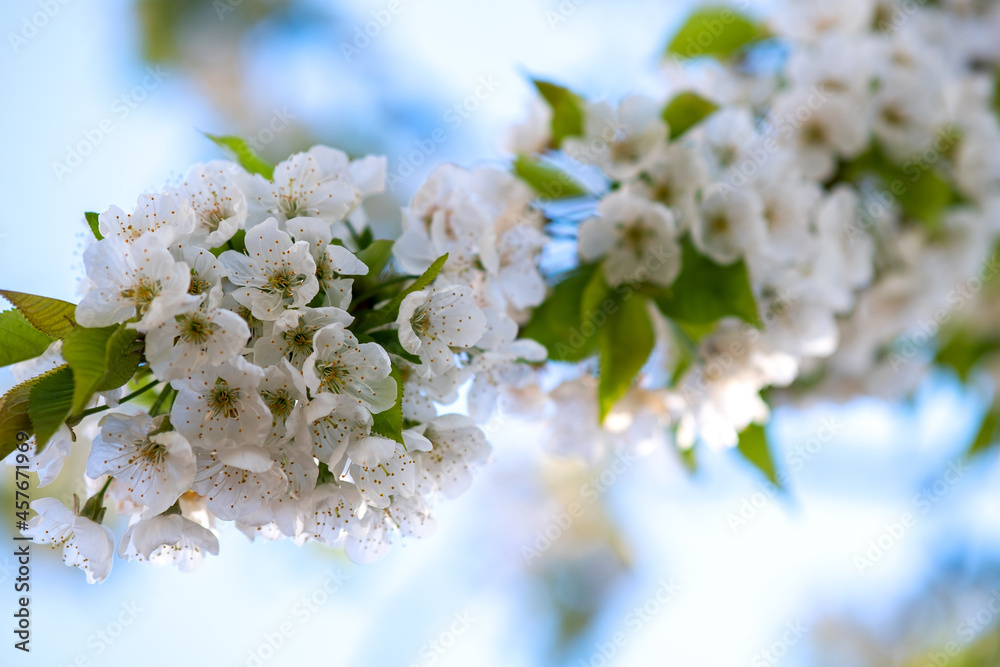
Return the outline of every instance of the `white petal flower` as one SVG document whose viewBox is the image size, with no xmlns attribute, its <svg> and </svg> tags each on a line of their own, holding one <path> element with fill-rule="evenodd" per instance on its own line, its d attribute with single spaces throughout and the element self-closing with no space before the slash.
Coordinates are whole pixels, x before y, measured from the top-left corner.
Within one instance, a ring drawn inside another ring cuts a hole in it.
<svg viewBox="0 0 1000 667">
<path fill-rule="evenodd" d="M 239 167 L 230 162 L 220 160 L 192 166 L 181 185 L 167 190 L 168 194 L 189 204 L 194 212 L 196 220 L 194 228 L 187 242 L 209 248 L 214 248 L 224 245 L 246 222 L 248 208 L 246 198 L 234 179 L 240 172 Z"/>
<path fill-rule="evenodd" d="M 99 216 L 99 230 L 104 238 L 115 238 L 126 243 L 131 243 L 143 236 L 154 236 L 165 246 L 171 245 L 191 234 L 195 226 L 195 212 L 186 200 L 167 194 L 145 194 L 138 197 L 137 208 L 129 215 L 115 205 Z"/>
<path fill-rule="evenodd" d="M 729 264 L 749 253 L 760 253 L 766 238 L 766 226 L 763 203 L 754 188 L 729 189 L 719 188 L 708 188 L 704 194 L 698 214 L 691 229 L 691 237 L 696 249 L 718 263 Z"/>
<path fill-rule="evenodd" d="M 309 245 L 304 241 L 293 243 L 288 234 L 278 229 L 277 222 L 272 218 L 248 231 L 245 238 L 246 254 L 231 250 L 222 253 L 219 258 L 229 271 L 229 281 L 241 287 L 231 294 L 237 301 L 251 310 L 254 316 L 261 320 L 273 320 L 280 316 L 283 307 L 301 307 L 307 305 L 318 292 L 319 288 L 315 273 L 316 266 L 309 251 Z"/>
<path fill-rule="evenodd" d="M 23 534 L 39 544 L 51 544 L 53 549 L 62 548 L 64 562 L 68 565 L 80 568 L 86 573 L 88 583 L 99 583 L 105 580 L 112 568 L 114 548 L 114 538 L 110 529 L 91 520 L 77 515 L 55 498 L 46 497 L 37 499 L 31 503 L 31 508 L 39 514 L 30 520 Z"/>
<path fill-rule="evenodd" d="M 242 352 L 250 338 L 250 333 L 247 323 L 235 313 L 219 307 L 205 307 L 206 302 L 204 295 L 200 300 L 159 327 L 151 330 L 146 334 L 146 356 L 151 368 L 158 378 L 168 381 L 188 378 L 198 369 L 208 366 L 217 366 L 231 359 Z"/>
<path fill-rule="evenodd" d="M 265 367 L 259 390 L 261 397 L 271 414 L 271 429 L 266 441 L 266 445 L 276 445 L 292 438 L 303 424 L 305 406 L 309 403 L 305 381 L 300 372 L 289 363 L 287 359 L 281 359 L 277 364 Z"/>
<path fill-rule="evenodd" d="M 78 323 L 86 327 L 102 327 L 124 322 L 133 317 L 139 318 L 137 329 L 144 331 L 162 324 L 196 300 L 188 291 L 190 281 L 189 268 L 185 263 L 176 261 L 159 239 L 152 235 L 146 235 L 129 244 L 112 238 L 106 238 L 88 247 L 84 254 L 84 264 L 92 284 L 77 307 L 75 316 Z"/>
<path fill-rule="evenodd" d="M 401 535 L 405 537 L 425 538 L 433 534 L 436 529 L 436 523 L 430 508 L 421 496 L 416 494 L 408 497 L 395 496 L 390 506 L 386 511 L 389 518 L 398 528 Z"/>
<path fill-rule="evenodd" d="M 567 154 L 584 163 L 598 165 L 611 179 L 620 180 L 634 178 L 649 164 L 657 148 L 667 137 L 667 128 L 661 117 L 660 106 L 654 100 L 640 96 L 631 96 L 622 100 L 617 109 L 603 102 L 588 104 L 585 111 L 584 137 L 569 137 L 562 144 Z"/>
<path fill-rule="evenodd" d="M 295 437 L 295 442 L 310 443 L 312 454 L 333 470 L 343 459 L 347 448 L 354 439 L 367 436 L 370 431 L 372 420 L 371 413 L 363 405 L 342 401 L 333 394 L 321 393 L 310 401 L 303 409 L 303 419 Z"/>
<path fill-rule="evenodd" d="M 343 152 L 324 146 L 315 146 L 307 152 L 295 154 L 275 167 L 271 182 L 257 175 L 250 179 L 247 188 L 251 212 L 249 228 L 267 217 L 276 217 L 280 224 L 297 217 L 319 217 L 330 223 L 341 221 L 354 210 L 363 197 L 384 190 L 386 158 L 370 156 L 352 161 Z"/>
<path fill-rule="evenodd" d="M 758 137 L 751 114 L 745 108 L 734 106 L 719 110 L 708 117 L 700 127 L 699 132 L 702 141 L 701 148 L 711 174 L 720 180 L 728 181 L 733 169 L 738 168 L 758 142 Z"/>
<path fill-rule="evenodd" d="M 449 275 L 458 275 L 473 268 L 481 253 L 495 246 L 498 219 L 508 214 L 509 203 L 501 193 L 506 191 L 493 188 L 497 184 L 494 175 L 504 173 L 494 169 L 466 170 L 451 164 L 442 164 L 435 168 L 415 195 L 409 207 L 403 211 L 403 233 L 394 245 L 393 251 L 404 271 L 418 276 L 441 256 L 448 252 L 449 257 L 445 269 Z M 503 174 L 502 178 L 518 181 L 509 174 Z"/>
<path fill-rule="evenodd" d="M 579 251 L 582 259 L 589 262 L 604 257 L 603 270 L 608 283 L 613 286 L 632 282 L 647 281 L 666 287 L 674 281 L 681 268 L 680 253 L 673 216 L 669 210 L 661 205 L 620 191 L 608 195 L 598 206 L 599 217 L 587 219 L 581 226 L 579 233 Z"/>
<path fill-rule="evenodd" d="M 315 308 L 306 308 L 287 310 L 275 321 L 268 335 L 262 337 L 254 344 L 254 361 L 259 365 L 266 366 L 276 364 L 282 359 L 287 359 L 296 368 L 301 370 L 306 359 L 314 350 L 314 335 L 321 329 L 332 324 L 339 324 L 346 327 L 352 323 L 355 318 L 345 311 L 335 307 Z"/>
<path fill-rule="evenodd" d="M 192 488 L 196 492 L 206 497 L 208 510 L 222 520 L 234 520 L 257 511 L 263 505 L 272 499 L 284 494 L 288 483 L 280 467 L 273 464 L 261 471 L 254 471 L 226 463 L 223 459 L 226 452 L 222 450 L 198 454 L 198 468 Z"/>
<path fill-rule="evenodd" d="M 332 324 L 325 327 L 315 334 L 313 352 L 305 361 L 303 372 L 307 385 L 313 394 L 324 392 L 337 395 L 364 407 L 374 414 L 384 411 L 395 404 L 397 396 L 396 381 L 390 376 L 391 366 L 389 358 L 384 349 L 375 343 L 359 343 L 356 337 L 339 324 Z"/>
<path fill-rule="evenodd" d="M 223 282 L 228 276 L 228 271 L 221 261 L 209 251 L 195 245 L 185 245 L 181 247 L 175 246 L 172 250 L 178 258 L 190 268 L 190 280 L 188 291 L 191 295 L 208 295 L 211 305 L 217 305 L 223 296 Z"/>
<path fill-rule="evenodd" d="M 73 436 L 68 427 L 62 425 L 45 446 L 39 455 L 36 450 L 36 438 L 31 438 L 27 443 L 28 447 L 26 463 L 19 463 L 17 459 L 20 452 L 15 449 L 5 460 L 9 466 L 16 466 L 38 474 L 38 488 L 42 488 L 56 480 L 64 465 L 66 458 L 71 452 L 73 441 Z"/>
<path fill-rule="evenodd" d="M 678 232 L 688 228 L 696 213 L 697 194 L 708 182 L 708 165 L 702 154 L 694 146 L 684 143 L 661 144 L 656 150 L 645 170 L 643 180 L 634 180 L 622 189 L 630 194 L 638 195 L 668 207 L 675 216 Z"/>
<path fill-rule="evenodd" d="M 143 519 L 129 526 L 122 535 L 119 542 L 118 553 L 121 558 L 149 563 L 155 566 L 176 565 L 181 572 L 191 572 L 198 568 L 203 561 L 206 554 L 219 555 L 219 540 L 212 531 L 178 514 L 169 514 Z"/>
<path fill-rule="evenodd" d="M 125 485 L 133 503 L 146 507 L 142 516 L 147 518 L 162 513 L 176 502 L 178 498 L 190 488 L 195 472 L 195 458 L 190 445 L 184 437 L 173 431 L 149 434 L 154 429 L 154 419 L 146 414 L 133 416 L 110 414 L 103 420 L 100 434 L 94 439 L 87 465 L 87 475 L 94 480 L 106 474 L 114 477 L 117 484 Z"/>
<path fill-rule="evenodd" d="M 312 443 L 308 441 L 302 442 L 294 440 L 277 445 L 272 455 L 275 461 L 289 482 L 287 493 L 293 498 L 300 498 L 306 495 L 314 489 L 317 482 L 319 470 L 313 451 Z"/>
<path fill-rule="evenodd" d="M 399 328 L 399 338 L 404 349 L 419 356 L 422 362 L 421 371 L 426 375 L 439 375 L 455 364 L 453 348 L 469 348 L 476 344 L 486 331 L 486 317 L 471 297 L 471 288 L 464 286 L 454 286 L 428 289 L 411 293 L 404 298 L 400 306 L 396 322 Z"/>
<path fill-rule="evenodd" d="M 424 426 L 423 435 L 433 445 L 429 452 L 419 451 L 412 454 L 417 463 L 417 481 L 419 493 L 426 496 L 438 493 L 448 498 L 454 498 L 466 491 L 472 483 L 474 468 L 486 462 L 491 452 L 491 448 L 483 433 L 471 418 L 456 414 L 441 415 Z"/>
<path fill-rule="evenodd" d="M 372 436 L 355 441 L 348 447 L 348 453 L 352 460 L 350 474 L 365 501 L 371 506 L 383 509 L 388 507 L 393 496 L 408 496 L 415 492 L 415 461 L 411 458 L 402 444 L 380 436 Z"/>
<path fill-rule="evenodd" d="M 302 536 L 311 538 L 331 546 L 341 544 L 348 533 L 362 533 L 361 523 L 356 517 L 356 513 L 362 502 L 360 494 L 354 485 L 347 483 L 321 484 L 302 502 L 303 528 Z"/>
<path fill-rule="evenodd" d="M 512 155 L 541 153 L 547 148 L 552 139 L 551 131 L 552 109 L 550 105 L 540 97 L 533 97 L 529 103 L 529 110 L 528 117 L 521 123 L 508 129 L 502 141 L 502 148 Z"/>
<path fill-rule="evenodd" d="M 224 442 L 242 445 L 262 445 L 271 422 L 271 415 L 257 391 L 265 373 L 262 369 L 247 362 L 239 356 L 221 365 L 196 371 L 186 380 L 173 382 L 178 391 L 171 410 L 171 424 L 197 449 L 211 448 Z"/>
<path fill-rule="evenodd" d="M 286 227 L 290 235 L 297 241 L 305 241 L 309 243 L 310 251 L 316 265 L 316 275 L 319 286 L 335 304 L 343 303 L 345 287 L 347 293 L 346 297 L 349 304 L 351 285 L 339 276 L 350 276 L 367 275 L 369 268 L 343 245 L 332 244 L 333 236 L 330 223 L 318 218 L 306 218 L 300 217 L 287 221 Z"/>
<path fill-rule="evenodd" d="M 540 230 L 530 225 L 523 224 L 513 227 L 500 236 L 497 246 L 499 257 L 499 269 L 496 274 L 496 281 L 505 297 L 513 308 L 520 310 L 539 305 L 546 297 L 546 285 L 537 265 L 539 253 L 548 241 L 548 237 Z"/>
</svg>

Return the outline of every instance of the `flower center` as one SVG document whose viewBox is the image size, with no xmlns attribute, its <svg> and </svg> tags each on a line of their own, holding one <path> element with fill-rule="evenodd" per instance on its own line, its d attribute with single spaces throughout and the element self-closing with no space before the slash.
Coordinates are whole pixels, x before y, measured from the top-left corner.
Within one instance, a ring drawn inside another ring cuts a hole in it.
<svg viewBox="0 0 1000 667">
<path fill-rule="evenodd" d="M 180 327 L 179 337 L 183 342 L 195 345 L 204 345 L 210 337 L 216 326 L 200 313 L 182 315 L 175 317 Z"/>
<path fill-rule="evenodd" d="M 122 290 L 120 294 L 123 298 L 131 300 L 135 304 L 139 316 L 142 317 L 148 308 L 150 304 L 160 293 L 160 286 L 159 281 L 155 281 L 146 276 L 142 275 L 133 286 Z"/>
<path fill-rule="evenodd" d="M 216 231 L 219 227 L 222 221 L 230 217 L 230 213 L 224 209 L 217 203 L 214 208 L 205 212 L 201 217 L 201 226 L 210 232 Z"/>
<path fill-rule="evenodd" d="M 728 232 L 729 228 L 729 221 L 724 212 L 719 212 L 710 216 L 707 222 L 710 233 L 714 235 L 722 235 Z"/>
<path fill-rule="evenodd" d="M 324 253 L 316 263 L 316 276 L 318 281 L 321 285 L 326 286 L 327 281 L 333 279 L 336 275 L 332 268 L 330 260 Z"/>
<path fill-rule="evenodd" d="M 219 377 L 209 394 L 207 402 L 210 410 L 208 417 L 213 419 L 221 416 L 230 419 L 235 419 L 239 417 L 238 404 L 241 392 L 238 388 L 229 387 L 227 382 Z"/>
<path fill-rule="evenodd" d="M 265 290 L 278 293 L 285 297 L 289 297 L 293 289 L 304 282 L 305 276 L 297 273 L 287 266 L 278 269 L 269 275 Z"/>
<path fill-rule="evenodd" d="M 143 460 L 154 466 L 159 466 L 163 461 L 166 455 L 166 447 L 160 444 L 147 440 L 141 441 L 136 441 L 135 444 L 138 449 L 138 454 L 132 462 Z"/>
<path fill-rule="evenodd" d="M 295 405 L 295 399 L 290 395 L 286 389 L 282 388 L 273 392 L 269 391 L 260 392 L 273 417 L 272 425 L 276 424 L 280 420 L 284 421 L 291 413 Z"/>
<path fill-rule="evenodd" d="M 207 291 L 211 288 L 211 284 L 209 281 L 205 280 L 193 269 L 190 270 L 190 281 L 188 293 L 192 295 L 199 295 Z"/>
<path fill-rule="evenodd" d="M 300 316 L 296 327 L 282 333 L 282 337 L 287 344 L 290 354 L 294 357 L 300 356 L 305 357 L 312 353 L 313 349 L 312 343 L 314 334 L 317 331 L 318 327 L 306 324 L 304 318 Z"/>
<path fill-rule="evenodd" d="M 280 194 L 277 204 L 278 211 L 288 219 L 307 215 L 307 211 L 300 201 L 296 196 L 294 189 L 294 180 L 289 182 L 289 190 Z"/>
<path fill-rule="evenodd" d="M 339 394 L 343 392 L 346 386 L 346 379 L 348 375 L 348 370 L 343 366 L 334 362 L 329 362 L 325 363 L 316 363 L 316 369 L 320 378 L 321 389 L 332 393 Z"/>
<path fill-rule="evenodd" d="M 263 322 L 254 316 L 251 310 L 245 306 L 239 305 L 236 312 L 247 324 L 253 336 L 256 337 L 262 335 L 263 326 Z"/>
<path fill-rule="evenodd" d="M 412 328 L 419 338 L 428 338 L 429 336 L 431 323 L 427 309 L 418 309 L 410 319 L 410 323 Z"/>
</svg>

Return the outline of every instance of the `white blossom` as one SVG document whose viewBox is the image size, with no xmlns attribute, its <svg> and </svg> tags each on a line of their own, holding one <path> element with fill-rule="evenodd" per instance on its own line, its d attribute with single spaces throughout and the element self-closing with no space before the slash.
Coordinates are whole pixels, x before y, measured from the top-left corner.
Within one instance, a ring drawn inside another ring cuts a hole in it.
<svg viewBox="0 0 1000 667">
<path fill-rule="evenodd" d="M 53 549 L 61 548 L 64 563 L 82 569 L 86 574 L 88 583 L 99 583 L 104 581 L 111 571 L 114 551 L 114 539 L 110 529 L 85 517 L 79 516 L 55 498 L 43 497 L 32 501 L 31 508 L 39 514 L 31 519 L 22 534 L 40 544 L 50 544 Z"/>
<path fill-rule="evenodd" d="M 402 300 L 396 322 L 399 328 L 400 343 L 407 351 L 420 357 L 422 364 L 421 371 L 426 375 L 439 375 L 455 364 L 453 348 L 469 348 L 476 344 L 486 330 L 486 318 L 470 297 L 471 289 L 463 286 L 432 288 L 411 293 Z"/>
<path fill-rule="evenodd" d="M 319 288 L 315 273 L 316 266 L 306 241 L 293 242 L 288 234 L 280 230 L 275 219 L 271 218 L 247 232 L 245 240 L 246 254 L 231 250 L 222 253 L 219 258 L 229 271 L 229 280 L 239 287 L 232 294 L 237 301 L 250 310 L 255 317 L 261 320 L 273 320 L 280 316 L 284 307 L 301 307 L 307 305 L 318 292 Z"/>
</svg>

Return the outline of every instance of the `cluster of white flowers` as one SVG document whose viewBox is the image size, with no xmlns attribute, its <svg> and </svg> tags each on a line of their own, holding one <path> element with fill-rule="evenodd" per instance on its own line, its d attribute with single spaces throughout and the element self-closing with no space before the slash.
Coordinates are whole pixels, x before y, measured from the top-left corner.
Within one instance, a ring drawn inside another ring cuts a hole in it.
<svg viewBox="0 0 1000 667">
<path fill-rule="evenodd" d="M 799 1 L 782 3 L 760 27 L 768 57 L 754 59 L 754 45 L 735 58 L 722 58 L 693 68 L 679 58 L 668 59 L 662 100 L 633 95 L 616 104 L 581 102 L 582 131 L 559 140 L 550 129 L 554 111 L 537 102 L 528 121 L 509 134 L 509 151 L 532 154 L 553 146 L 577 162 L 598 167 L 607 185 L 593 216 L 578 227 L 579 263 L 599 261 L 610 286 L 672 286 L 681 268 L 678 242 L 687 237 L 700 254 L 725 267 L 744 261 L 762 326 L 726 316 L 691 340 L 655 306 L 648 308 L 657 344 L 633 386 L 599 425 L 597 367 L 588 359 L 571 367 L 553 384 L 550 374 L 538 379 L 546 391 L 551 450 L 593 458 L 612 446 L 647 449 L 672 443 L 685 450 L 697 441 L 720 447 L 733 446 L 747 425 L 766 422 L 770 410 L 760 391 L 808 380 L 804 396 L 899 395 L 912 389 L 933 358 L 926 345 L 946 325 L 973 318 L 993 319 L 981 327 L 996 331 L 995 309 L 971 305 L 984 282 L 997 273 L 990 259 L 1000 236 L 1000 128 L 995 107 L 1000 56 L 1000 5 L 959 0 L 926 5 L 873 0 L 838 3 Z M 666 120 L 669 100 L 693 93 L 712 110 L 699 123 L 676 134 Z M 710 51 L 714 37 L 735 15 L 723 9 L 720 20 L 685 37 Z M 697 343 L 697 358 L 688 366 L 685 344 Z M 775 391 L 775 399 L 797 398 L 803 391 Z M 698 295 L 715 296 L 709 284 Z M 925 349 L 910 351 L 911 338 Z"/>
<path fill-rule="evenodd" d="M 869 0 L 841 3 L 789 0 L 734 52 L 726 25 L 751 26 L 728 9 L 678 36 L 719 58 L 692 69 L 668 62 L 662 100 L 633 95 L 616 104 L 587 102 L 565 89 L 542 81 L 528 121 L 508 134 L 515 171 L 439 165 L 402 212 L 402 234 L 394 242 L 373 240 L 360 202 L 383 189 L 386 161 L 317 146 L 261 173 L 259 160 L 199 164 L 179 186 L 142 196 L 131 214 L 114 207 L 98 217 L 98 240 L 83 254 L 89 282 L 75 313 L 76 326 L 134 329 L 143 351 L 128 397 L 123 389 L 98 392 L 86 413 L 60 427 L 44 451 L 27 459 L 45 485 L 55 479 L 72 447 L 92 440 L 86 468 L 91 499 L 81 508 L 42 498 L 25 534 L 63 549 L 64 559 L 98 582 L 110 572 L 114 536 L 102 523 L 106 495 L 129 521 L 116 546 L 120 558 L 190 568 L 218 550 L 216 521 L 233 521 L 248 537 L 341 545 L 359 563 L 383 556 L 397 536 L 423 536 L 434 528 L 430 501 L 463 493 L 491 450 L 481 426 L 501 410 L 546 421 L 542 437 L 553 451 L 595 459 L 614 446 L 641 452 L 668 445 L 729 447 L 770 414 L 763 390 L 792 387 L 771 396 L 897 394 L 914 387 L 930 356 L 899 351 L 900 340 L 918 328 L 925 340 L 958 320 L 994 331 L 997 308 L 978 303 L 1000 232 L 1000 127 L 994 105 L 1000 63 L 1000 6 L 959 0 L 924 6 Z M 58 342 L 17 371 L 27 378 L 68 365 Z M 561 212 L 547 186 L 557 176 L 568 195 L 585 194 L 581 205 Z M 442 413 L 466 391 L 469 416 Z M 569 240 L 574 267 L 553 268 Z M 562 168 L 599 185 L 588 195 Z M 716 38 L 730 50 L 712 52 Z"/>
<path fill-rule="evenodd" d="M 528 188 L 503 171 L 441 168 L 405 209 L 407 231 L 394 247 L 386 245 L 372 276 L 363 247 L 387 242 L 364 240 L 363 198 L 384 189 L 385 158 L 350 159 L 340 151 L 319 145 L 276 166 L 270 180 L 223 160 L 193 167 L 179 186 L 141 196 L 132 214 L 114 207 L 99 216 L 100 237 L 83 254 L 89 284 L 74 314 L 78 326 L 94 328 L 125 324 L 139 333 L 145 354 L 134 381 L 158 392 L 152 406 L 121 401 L 123 390 L 102 393 L 76 432 L 64 426 L 40 454 L 29 458 L 43 485 L 54 481 L 69 451 L 93 435 L 86 470 L 93 501 L 81 510 L 49 497 L 32 503 L 38 513 L 23 534 L 62 549 L 66 563 L 83 568 L 91 582 L 104 580 L 111 568 L 114 535 L 102 522 L 105 496 L 129 523 L 116 542 L 119 558 L 191 568 L 219 550 L 216 521 L 233 521 L 249 538 L 312 540 L 345 548 L 349 558 L 362 563 L 382 557 L 397 536 L 424 536 L 435 528 L 430 505 L 435 497 L 455 498 L 470 486 L 474 469 L 490 457 L 490 445 L 474 419 L 460 414 L 443 414 L 442 407 L 457 400 L 460 386 L 475 373 L 475 402 L 486 405 L 498 379 L 512 374 L 516 360 L 544 361 L 545 350 L 534 342 L 518 340 L 517 315 L 544 298 L 545 286 L 534 259 L 545 240 Z M 42 356 L 15 369 L 27 378 L 63 364 L 60 340 Z M 423 275 L 445 253 L 450 257 L 441 273 Z M 395 413 L 396 437 L 379 423 L 388 413 Z M 393 249 L 402 273 L 390 271 Z M 357 281 L 370 293 L 357 294 Z"/>
</svg>

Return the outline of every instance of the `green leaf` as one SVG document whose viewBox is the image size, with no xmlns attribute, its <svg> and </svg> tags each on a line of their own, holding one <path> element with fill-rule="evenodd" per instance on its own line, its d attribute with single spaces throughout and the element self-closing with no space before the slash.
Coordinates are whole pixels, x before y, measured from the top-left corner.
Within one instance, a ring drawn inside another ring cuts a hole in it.
<svg viewBox="0 0 1000 667">
<path fill-rule="evenodd" d="M 700 357 L 696 341 L 678 321 L 667 319 L 674 340 L 678 358 L 672 371 L 669 383 L 671 387 L 675 387 L 687 371 Z"/>
<path fill-rule="evenodd" d="M 687 58 L 710 56 L 725 58 L 734 54 L 750 44 L 766 36 L 766 32 L 754 21 L 728 8 L 719 6 L 700 8 L 693 12 L 668 45 L 667 54 Z"/>
<path fill-rule="evenodd" d="M 536 341 L 546 347 L 550 359 L 556 361 L 579 361 L 593 355 L 596 345 L 596 331 L 589 327 L 585 329 L 581 325 L 584 320 L 583 309 L 583 296 L 595 273 L 600 273 L 598 264 L 587 264 L 569 273 L 565 278 L 555 285 L 547 299 L 535 309 L 530 321 L 522 328 L 520 335 Z"/>
<path fill-rule="evenodd" d="M 15 386 L 0 398 L 0 460 L 6 458 L 20 444 L 28 440 L 34 431 L 28 412 L 30 390 L 45 375 L 57 372 L 53 370 L 46 374 L 30 379 Z"/>
<path fill-rule="evenodd" d="M 697 472 L 697 458 L 694 446 L 687 448 L 676 447 L 678 456 L 682 464 L 689 474 L 693 474 Z"/>
<path fill-rule="evenodd" d="M 584 196 L 588 194 L 587 190 L 573 178 L 560 169 L 543 163 L 538 159 L 519 154 L 513 165 L 515 174 L 539 194 L 543 199 L 552 200 Z"/>
<path fill-rule="evenodd" d="M 67 366 L 63 366 L 37 380 L 29 391 L 28 412 L 36 437 L 36 452 L 40 454 L 50 439 L 69 416 L 73 401 L 74 390 L 73 371 Z"/>
<path fill-rule="evenodd" d="M 934 360 L 936 364 L 953 369 L 964 383 L 968 380 L 972 370 L 984 356 L 1000 350 L 1000 340 L 991 338 L 985 339 L 979 339 L 963 331 L 959 331 L 950 337 L 946 343 L 940 346 Z"/>
<path fill-rule="evenodd" d="M 98 241 L 102 240 L 104 238 L 99 229 L 99 215 L 95 212 L 85 212 L 85 218 L 93 234 Z"/>
<path fill-rule="evenodd" d="M 770 450 L 766 430 L 762 425 L 752 424 L 739 434 L 738 449 L 744 458 L 764 474 L 771 483 L 778 487 L 783 488 L 776 469 Z"/>
<path fill-rule="evenodd" d="M 229 240 L 227 243 L 230 248 L 239 252 L 246 252 L 245 238 L 246 234 L 246 229 L 238 229 Z"/>
<path fill-rule="evenodd" d="M 682 239 L 682 268 L 671 288 L 651 292 L 658 306 L 666 316 L 691 324 L 708 324 L 728 316 L 735 316 L 755 326 L 762 326 L 745 263 L 742 259 L 730 265 L 719 265 L 699 253 L 689 239 Z"/>
<path fill-rule="evenodd" d="M 903 212 L 910 218 L 923 224 L 929 231 L 936 232 L 941 230 L 941 223 L 944 211 L 958 200 L 958 195 L 937 171 L 922 161 L 908 161 L 903 165 L 899 165 L 889 158 L 876 143 L 868 151 L 841 167 L 844 179 L 854 182 L 873 175 L 879 179 L 885 189 L 884 195 L 898 203 Z"/>
<path fill-rule="evenodd" d="M 133 329 L 128 328 L 121 324 L 108 340 L 105 352 L 105 374 L 96 391 L 108 391 L 124 386 L 134 375 L 142 359 L 143 343 L 139 341 L 137 332 Z"/>
<path fill-rule="evenodd" d="M 390 376 L 396 380 L 397 392 L 397 400 L 393 407 L 373 415 L 372 432 L 393 440 L 403 445 L 403 418 L 402 407 L 404 384 L 398 366 L 392 365 Z"/>
<path fill-rule="evenodd" d="M 65 338 L 62 353 L 73 372 L 75 387 L 71 414 L 79 415 L 96 391 L 106 391 L 122 386 L 133 376 L 141 359 L 141 345 L 136 345 L 137 333 L 123 325 L 100 328 L 90 328 L 78 327 Z"/>
<path fill-rule="evenodd" d="M 1000 122 L 1000 70 L 994 68 L 993 74 L 994 78 L 992 98 L 992 109 L 997 118 Z"/>
<path fill-rule="evenodd" d="M 216 135 L 205 133 L 205 136 L 219 146 L 227 149 L 234 154 L 239 164 L 250 173 L 258 174 L 269 180 L 273 178 L 274 165 L 270 164 L 259 156 L 249 147 L 244 139 L 231 135 Z"/>
<path fill-rule="evenodd" d="M 572 136 L 579 136 L 583 134 L 584 112 L 583 113 L 584 103 L 580 97 L 566 88 L 549 82 L 536 79 L 532 81 L 539 93 L 546 101 L 552 110 L 551 130 L 552 136 L 552 146 L 557 149 L 565 137 Z"/>
<path fill-rule="evenodd" d="M 664 109 L 662 117 L 669 127 L 670 135 L 670 140 L 674 140 L 681 136 L 691 128 L 716 111 L 719 107 L 714 103 L 691 91 L 685 91 L 675 96 Z"/>
<path fill-rule="evenodd" d="M 617 310 L 608 314 L 608 321 L 598 329 L 597 338 L 600 355 L 599 402 L 599 419 L 602 423 L 615 403 L 625 395 L 654 348 L 655 334 L 646 309 L 647 299 L 632 292 L 616 300 Z"/>
<path fill-rule="evenodd" d="M 242 229 L 238 229 L 230 239 L 222 245 L 218 247 L 209 250 L 215 257 L 219 257 L 224 251 L 233 250 L 238 252 L 245 253 L 246 248 L 245 243 L 246 230 Z"/>
<path fill-rule="evenodd" d="M 372 240 L 367 246 L 354 254 L 369 268 L 368 275 L 355 277 L 355 292 L 359 295 L 370 291 L 380 283 L 391 262 L 394 242 L 386 239 Z"/>
<path fill-rule="evenodd" d="M 410 294 L 425 289 L 435 280 L 449 258 L 447 253 L 440 257 L 419 277 L 410 285 L 401 291 L 386 305 L 368 314 L 367 318 L 358 317 L 357 329 L 363 332 L 395 321 L 402 301 Z"/>
<path fill-rule="evenodd" d="M 1000 433 L 998 433 L 998 426 L 1000 426 L 1000 415 L 995 407 L 988 410 L 983 417 L 976 435 L 965 455 L 969 459 L 981 454 L 993 447 L 1000 439 Z"/>
<path fill-rule="evenodd" d="M 0 313 L 0 366 L 4 366 L 40 356 L 54 340 L 50 337 L 34 328 L 18 310 L 7 310 Z"/>
<path fill-rule="evenodd" d="M 358 234 L 351 223 L 347 223 L 348 230 L 352 237 L 356 240 L 359 250 L 364 250 L 375 240 L 373 234 L 371 227 L 367 226 Z"/>
<path fill-rule="evenodd" d="M 54 338 L 61 339 L 76 326 L 75 315 L 75 304 L 56 299 L 7 290 L 0 290 L 0 294 L 17 308 L 36 329 Z"/>
<path fill-rule="evenodd" d="M 381 275 L 391 260 L 394 243 L 394 241 L 386 239 L 372 240 L 369 245 L 355 254 L 369 269 L 369 274 L 365 277 L 372 277 L 376 278 Z"/>
</svg>

